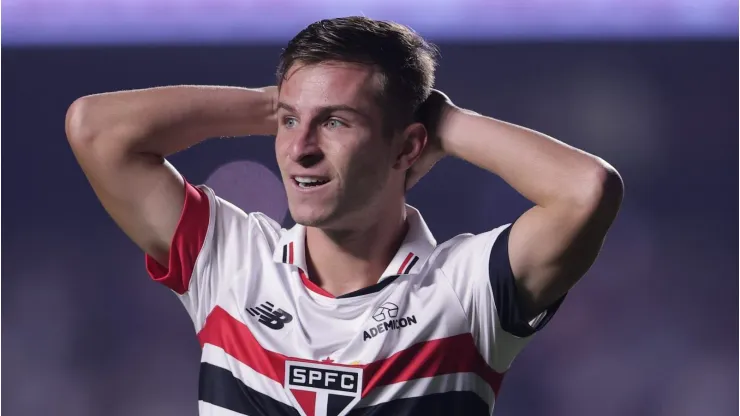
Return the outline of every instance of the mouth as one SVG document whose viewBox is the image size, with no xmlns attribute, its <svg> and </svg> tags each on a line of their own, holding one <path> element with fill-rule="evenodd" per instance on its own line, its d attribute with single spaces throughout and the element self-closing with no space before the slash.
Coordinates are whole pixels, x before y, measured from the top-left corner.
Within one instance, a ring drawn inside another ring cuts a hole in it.
<svg viewBox="0 0 740 416">
<path fill-rule="evenodd" d="M 291 178 L 295 186 L 302 190 L 310 190 L 323 187 L 325 185 L 330 181 L 328 178 L 308 176 L 294 176 Z"/>
</svg>

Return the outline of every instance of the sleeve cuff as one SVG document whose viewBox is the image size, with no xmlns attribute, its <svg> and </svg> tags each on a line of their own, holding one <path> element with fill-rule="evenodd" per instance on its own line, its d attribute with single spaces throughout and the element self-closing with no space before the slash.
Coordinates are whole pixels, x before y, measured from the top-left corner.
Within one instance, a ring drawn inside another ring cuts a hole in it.
<svg viewBox="0 0 740 416">
<path fill-rule="evenodd" d="M 514 276 L 511 266 L 508 250 L 508 242 L 511 225 L 501 232 L 495 241 L 491 250 L 489 262 L 489 275 L 500 326 L 506 332 L 521 338 L 529 337 L 546 326 L 561 305 L 566 295 L 555 302 L 541 314 L 529 321 L 525 319 L 522 310 L 520 298 L 518 294 Z"/>
<path fill-rule="evenodd" d="M 167 268 L 148 255 L 145 255 L 145 262 L 147 271 L 153 280 L 166 286 L 181 295 L 187 292 L 197 259 L 205 241 L 210 221 L 210 205 L 208 197 L 204 191 L 185 181 L 185 196 L 183 208 L 170 248 Z"/>
</svg>

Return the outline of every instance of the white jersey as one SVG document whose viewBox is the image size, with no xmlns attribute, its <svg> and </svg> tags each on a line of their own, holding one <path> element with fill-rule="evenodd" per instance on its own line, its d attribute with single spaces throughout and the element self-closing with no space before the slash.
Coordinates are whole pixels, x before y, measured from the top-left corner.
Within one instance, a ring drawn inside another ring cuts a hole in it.
<svg viewBox="0 0 740 416">
<path fill-rule="evenodd" d="M 182 215 L 173 240 L 167 268 L 147 256 L 147 268 L 152 277 L 177 293 L 194 323 L 202 349 L 199 391 L 199 413 L 204 416 L 267 415 L 337 416 L 342 415 L 491 415 L 504 373 L 535 331 L 544 326 L 561 302 L 529 323 L 520 318 L 507 247 L 509 225 L 478 235 L 460 235 L 438 246 L 418 211 L 407 206 L 409 229 L 404 241 L 377 284 L 336 298 L 310 281 L 306 274 L 305 228 L 299 225 L 287 230 L 261 213 L 247 213 L 219 198 L 208 188 L 186 184 L 186 197 Z"/>
</svg>

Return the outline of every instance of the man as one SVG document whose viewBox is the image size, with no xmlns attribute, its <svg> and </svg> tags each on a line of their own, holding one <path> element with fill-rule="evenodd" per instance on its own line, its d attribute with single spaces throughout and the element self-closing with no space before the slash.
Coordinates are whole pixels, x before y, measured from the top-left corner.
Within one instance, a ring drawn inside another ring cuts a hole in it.
<svg viewBox="0 0 740 416">
<path fill-rule="evenodd" d="M 199 397 L 201 415 L 337 415 L 354 414 L 425 415 L 490 415 L 503 374 L 532 335 L 549 321 L 565 295 L 591 265 L 618 210 L 624 190 L 618 173 L 604 161 L 543 135 L 456 107 L 445 95 L 433 89 L 436 50 L 412 31 L 398 24 L 356 17 L 315 22 L 291 40 L 281 57 L 277 86 L 258 89 L 179 86 L 87 96 L 72 103 L 65 125 L 72 148 L 102 204 L 127 235 L 145 251 L 149 274 L 178 294 L 194 323 L 203 349 Z M 275 135 L 276 154 L 296 227 L 286 231 L 261 213 L 246 213 L 214 195 L 210 188 L 188 184 L 164 158 L 210 136 Z M 404 193 L 444 155 L 456 156 L 498 175 L 536 205 L 513 223 L 479 235 L 461 235 L 438 246 L 417 210 L 404 204 Z"/>
</svg>

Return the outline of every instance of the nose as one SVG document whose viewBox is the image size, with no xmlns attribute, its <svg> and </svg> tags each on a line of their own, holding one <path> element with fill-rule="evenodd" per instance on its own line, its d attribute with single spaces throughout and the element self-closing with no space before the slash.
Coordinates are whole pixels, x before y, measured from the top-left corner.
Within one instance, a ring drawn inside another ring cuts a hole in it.
<svg viewBox="0 0 740 416">
<path fill-rule="evenodd" d="M 294 136 L 289 149 L 289 156 L 293 162 L 295 162 L 306 168 L 315 165 L 324 158 L 319 143 L 319 139 L 314 128 L 308 127 L 294 132 Z"/>
</svg>

